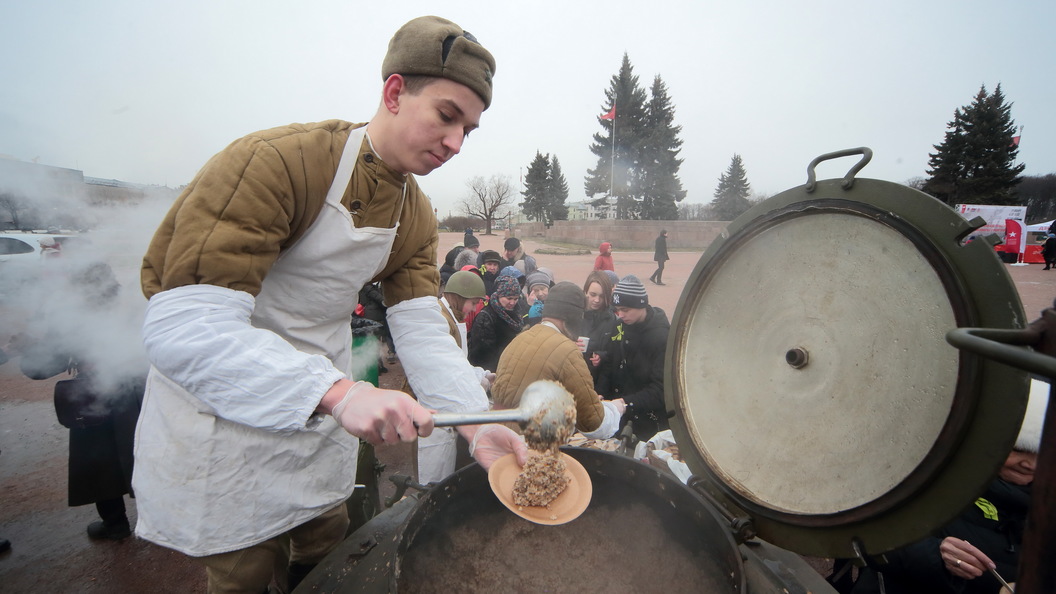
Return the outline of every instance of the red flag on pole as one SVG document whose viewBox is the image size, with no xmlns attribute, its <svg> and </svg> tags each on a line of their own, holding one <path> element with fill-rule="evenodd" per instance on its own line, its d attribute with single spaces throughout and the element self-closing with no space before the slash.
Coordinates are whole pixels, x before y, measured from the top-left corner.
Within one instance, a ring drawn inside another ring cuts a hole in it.
<svg viewBox="0 0 1056 594">
<path fill-rule="evenodd" d="M 1016 136 L 1012 138 L 1012 146 L 1014 147 L 1018 147 L 1020 143 L 1021 136 Z"/>
<path fill-rule="evenodd" d="M 616 116 L 616 109 L 614 104 L 609 112 L 600 116 L 600 119 L 605 120 L 614 120 Z"/>
</svg>

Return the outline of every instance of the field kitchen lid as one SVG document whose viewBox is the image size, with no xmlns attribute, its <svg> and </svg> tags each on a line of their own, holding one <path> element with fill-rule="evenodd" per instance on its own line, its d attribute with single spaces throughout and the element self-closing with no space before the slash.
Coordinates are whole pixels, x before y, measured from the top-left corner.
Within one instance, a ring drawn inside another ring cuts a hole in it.
<svg viewBox="0 0 1056 594">
<path fill-rule="evenodd" d="M 918 539 L 950 520 L 981 493 L 1012 448 L 1024 412 L 1029 379 L 1024 372 L 958 350 L 946 343 L 945 334 L 956 327 L 1022 328 L 1026 323 L 1019 296 L 988 240 L 960 243 L 981 221 L 968 222 L 936 199 L 903 185 L 853 177 L 872 155 L 866 148 L 820 156 L 808 168 L 808 183 L 774 196 L 740 216 L 704 253 L 688 280 L 674 315 L 667 353 L 666 402 L 682 456 L 710 495 L 762 539 L 802 554 L 829 557 L 877 555 Z M 845 178 L 814 182 L 814 168 L 821 160 L 854 154 L 864 156 Z"/>
</svg>

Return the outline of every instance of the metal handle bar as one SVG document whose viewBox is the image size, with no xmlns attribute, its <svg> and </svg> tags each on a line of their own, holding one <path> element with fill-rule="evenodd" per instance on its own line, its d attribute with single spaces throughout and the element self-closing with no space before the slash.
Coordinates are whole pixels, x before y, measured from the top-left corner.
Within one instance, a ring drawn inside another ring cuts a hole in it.
<svg viewBox="0 0 1056 594">
<path fill-rule="evenodd" d="M 854 176 L 871 161 L 873 153 L 872 150 L 866 147 L 858 147 L 824 154 L 814 159 L 808 166 L 808 177 L 805 192 L 810 193 L 816 189 L 816 181 L 815 168 L 820 162 L 837 158 L 854 155 L 863 155 L 862 159 L 850 169 L 843 179 L 841 186 L 844 190 L 850 190 L 854 183 Z"/>
<path fill-rule="evenodd" d="M 438 413 L 433 415 L 434 426 L 439 427 L 508 422 L 526 423 L 529 419 L 525 411 L 518 409 L 505 409 L 485 411 L 473 413 Z"/>
<path fill-rule="evenodd" d="M 1020 347 L 1036 344 L 1039 336 L 1037 330 L 1014 330 L 975 328 L 958 328 L 947 333 L 946 338 L 947 342 L 956 347 L 1023 370 L 1056 379 L 1056 358 L 1031 350 Z"/>
</svg>

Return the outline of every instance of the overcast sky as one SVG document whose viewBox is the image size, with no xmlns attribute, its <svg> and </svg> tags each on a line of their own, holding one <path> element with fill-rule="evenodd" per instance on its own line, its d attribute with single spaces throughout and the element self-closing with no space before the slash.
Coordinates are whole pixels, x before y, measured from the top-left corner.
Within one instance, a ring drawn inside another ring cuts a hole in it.
<svg viewBox="0 0 1056 594">
<path fill-rule="evenodd" d="M 969 104 L 981 85 L 1002 86 L 1017 124 L 1024 126 L 1020 157 L 1029 176 L 1056 172 L 1056 34 L 1056 3 L 1051 0 L 996 2 L 979 0 L 759 1 L 457 2 L 405 0 L 389 3 L 330 0 L 183 0 L 178 2 L 39 0 L 0 6 L 0 156 L 82 170 L 86 176 L 173 186 L 187 183 L 209 157 L 243 134 L 274 126 L 336 118 L 366 122 L 379 104 L 381 62 L 391 34 L 410 18 L 432 13 L 456 21 L 488 47 L 497 61 L 493 104 L 457 158 L 420 181 L 443 217 L 454 213 L 470 177 L 504 174 L 516 182 L 538 151 L 558 156 L 570 188 L 570 201 L 584 200 L 583 179 L 597 159 L 588 149 L 606 107 L 604 94 L 626 51 L 644 90 L 658 74 L 667 83 L 683 141 L 681 178 L 690 203 L 707 203 L 734 153 L 741 154 L 753 191 L 770 196 L 805 182 L 807 163 L 822 153 L 858 146 L 872 147 L 875 159 L 859 176 L 899 182 L 925 175 L 928 154 L 941 139 L 955 108 Z M 854 162 L 847 159 L 819 166 L 819 178 L 841 177 Z"/>
</svg>

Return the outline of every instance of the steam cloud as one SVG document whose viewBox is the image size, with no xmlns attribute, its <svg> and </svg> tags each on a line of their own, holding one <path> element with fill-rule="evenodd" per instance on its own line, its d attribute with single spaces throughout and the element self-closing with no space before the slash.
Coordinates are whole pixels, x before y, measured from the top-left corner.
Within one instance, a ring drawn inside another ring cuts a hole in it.
<svg viewBox="0 0 1056 594">
<path fill-rule="evenodd" d="M 29 256 L 0 263 L 0 346 L 15 336 L 14 349 L 43 347 L 58 355 L 68 355 L 85 370 L 90 369 L 96 386 L 101 394 L 145 376 L 148 366 L 142 343 L 141 330 L 146 301 L 140 289 L 139 270 L 143 255 L 153 233 L 171 204 L 172 192 L 165 192 L 163 197 L 148 196 L 138 205 L 89 206 L 81 184 L 64 184 L 57 198 L 55 181 L 6 176 L 0 182 L 0 192 L 13 193 L 33 210 L 47 214 L 61 209 L 68 221 L 71 214 L 88 229 L 81 233 L 58 232 L 22 233 L 22 238 L 33 243 L 45 237 L 72 236 L 63 242 L 61 256 L 52 258 Z"/>
</svg>

